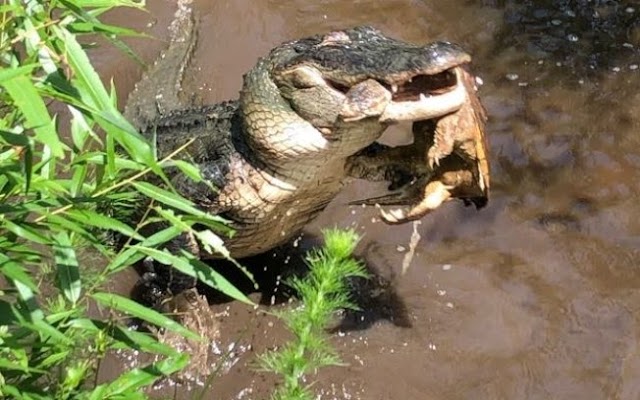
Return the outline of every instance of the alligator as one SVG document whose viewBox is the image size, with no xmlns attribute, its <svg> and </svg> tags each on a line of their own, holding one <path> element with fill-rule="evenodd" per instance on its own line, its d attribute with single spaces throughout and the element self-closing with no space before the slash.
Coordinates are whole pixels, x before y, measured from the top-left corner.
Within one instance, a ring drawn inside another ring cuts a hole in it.
<svg viewBox="0 0 640 400">
<path fill-rule="evenodd" d="M 239 99 L 206 106 L 185 106 L 180 93 L 181 81 L 194 44 L 196 27 L 191 17 L 181 19 L 174 29 L 174 36 L 165 54 L 147 73 L 129 98 L 125 114 L 143 134 L 155 137 L 158 157 L 163 157 L 188 141 L 194 140 L 187 148 L 188 158 L 199 166 L 206 182 L 194 183 L 178 172 L 168 174 L 174 188 L 204 211 L 224 217 L 236 232 L 232 238 L 223 239 L 232 258 L 242 258 L 262 253 L 288 241 L 323 210 L 350 178 L 374 179 L 381 174 L 401 187 L 402 168 L 379 166 L 372 168 L 351 166 L 368 159 L 367 148 L 377 146 L 376 141 L 389 126 L 398 122 L 433 120 L 460 110 L 467 100 L 467 87 L 457 79 L 456 68 L 470 63 L 470 56 L 457 45 L 447 42 L 415 45 L 388 37 L 372 27 L 357 27 L 287 42 L 276 47 L 245 75 Z M 181 243 L 203 259 L 221 257 L 200 250 L 194 239 L 183 237 Z M 188 284 L 174 280 L 170 285 L 170 292 L 182 291 Z"/>
</svg>

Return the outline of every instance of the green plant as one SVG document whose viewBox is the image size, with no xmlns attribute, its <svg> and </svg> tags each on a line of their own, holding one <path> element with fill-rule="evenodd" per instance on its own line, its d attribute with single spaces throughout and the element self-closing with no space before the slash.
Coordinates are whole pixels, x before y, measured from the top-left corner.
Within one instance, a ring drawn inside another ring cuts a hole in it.
<svg viewBox="0 0 640 400">
<path fill-rule="evenodd" d="M 329 343 L 325 330 L 337 311 L 347 308 L 356 308 L 350 301 L 347 283 L 350 278 L 368 276 L 361 264 L 351 257 L 359 239 L 358 235 L 352 230 L 329 229 L 323 232 L 325 244 L 322 248 L 310 252 L 306 257 L 309 267 L 309 273 L 305 277 L 292 279 L 287 283 L 299 293 L 301 303 L 299 307 L 281 312 L 277 314 L 284 322 L 294 336 L 293 340 L 285 344 L 281 349 L 264 354 L 259 361 L 263 369 L 277 373 L 282 377 L 283 383 L 274 393 L 273 398 L 279 400 L 293 400 L 314 399 L 309 387 L 302 379 L 312 371 L 325 366 L 339 365 L 339 358 Z"/>
<path fill-rule="evenodd" d="M 140 389 L 186 366 L 189 357 L 157 341 L 154 337 L 124 328 L 122 315 L 134 316 L 193 339 L 198 336 L 172 320 L 129 299 L 103 290 L 101 286 L 117 273 L 146 257 L 176 268 L 241 301 L 251 302 L 213 269 L 186 253 L 175 255 L 163 250 L 164 243 L 186 232 L 196 237 L 205 249 L 229 257 L 218 234 L 230 234 L 222 219 L 203 212 L 173 190 L 162 169 L 176 166 L 195 181 L 202 179 L 197 168 L 183 161 L 171 159 L 178 152 L 158 161 L 151 146 L 118 111 L 113 85 L 107 90 L 91 65 L 78 36 L 99 35 L 131 54 L 119 37 L 137 35 L 134 31 L 100 22 L 98 16 L 116 6 L 143 8 L 144 0 L 8 0 L 0 3 L 0 398 L 31 399 L 102 399 L 143 397 Z M 95 386 L 95 372 L 104 354 L 115 349 L 131 349 L 157 354 L 159 361 L 128 371 L 112 381 Z M 71 116 L 68 141 L 61 139 L 59 117 L 50 113 L 50 104 L 64 105 Z M 107 321 L 89 318 L 87 308 L 91 301 L 114 311 Z M 118 249 L 104 242 L 105 231 L 114 231 L 125 240 Z M 100 267 L 88 267 L 88 256 L 98 254 L 103 261 Z M 113 215 L 141 215 L 130 226 Z M 164 227 L 145 237 L 143 228 L 152 222 Z M 139 214 L 138 200 L 142 197 L 151 199 Z M 109 213 L 101 206 L 110 205 Z"/>
</svg>

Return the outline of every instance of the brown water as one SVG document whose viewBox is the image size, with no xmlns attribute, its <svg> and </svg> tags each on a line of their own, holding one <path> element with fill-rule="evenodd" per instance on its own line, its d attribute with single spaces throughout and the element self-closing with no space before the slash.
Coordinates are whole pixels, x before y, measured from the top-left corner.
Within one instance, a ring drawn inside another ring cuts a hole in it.
<svg viewBox="0 0 640 400">
<path fill-rule="evenodd" d="M 199 97 L 211 102 L 237 97 L 242 75 L 262 55 L 279 42 L 342 27 L 368 23 L 395 37 L 416 42 L 444 39 L 458 42 L 474 55 L 475 71 L 485 81 L 480 93 L 490 116 L 488 130 L 491 152 L 493 192 L 489 207 L 479 212 L 451 202 L 414 227 L 421 238 L 410 267 L 403 276 L 401 267 L 414 225 L 388 226 L 375 221 L 376 210 L 345 206 L 347 201 L 370 196 L 382 187 L 355 181 L 307 230 L 306 239 L 315 236 L 323 226 L 354 226 L 364 234 L 358 253 L 377 276 L 374 283 L 357 288 L 364 313 L 349 316 L 332 338 L 348 366 L 326 369 L 313 379 L 322 399 L 640 399 L 640 206 L 638 200 L 640 169 L 640 5 L 635 1 L 423 1 L 291 1 L 200 1 L 193 5 L 200 15 L 200 40 L 190 78 Z M 284 341 L 283 330 L 270 318 L 239 304 L 214 305 L 221 314 L 221 353 L 231 353 L 202 398 L 221 399 L 266 399 L 274 381 L 272 375 L 258 372 L 251 366 L 257 353 Z M 143 28 L 152 21 L 151 33 L 163 39 L 174 8 L 171 1 L 152 1 L 150 15 L 122 13 L 111 16 L 118 22 Z M 115 74 L 121 93 L 128 92 L 141 70 L 107 49 L 94 53 L 105 78 Z M 152 60 L 163 46 L 162 41 L 137 41 L 133 44 L 146 60 Z M 163 387 L 162 395 L 193 398 L 194 391 Z M 406 130 L 394 129 L 387 138 L 391 143 L 407 139 Z M 313 240 L 302 241 L 303 248 Z"/>
</svg>

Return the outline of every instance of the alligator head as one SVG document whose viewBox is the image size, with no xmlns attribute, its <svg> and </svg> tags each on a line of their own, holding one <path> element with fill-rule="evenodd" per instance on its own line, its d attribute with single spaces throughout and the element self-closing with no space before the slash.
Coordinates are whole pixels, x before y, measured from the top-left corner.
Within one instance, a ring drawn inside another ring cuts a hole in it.
<svg viewBox="0 0 640 400">
<path fill-rule="evenodd" d="M 329 150 L 333 155 L 348 156 L 374 142 L 390 124 L 400 121 L 427 120 L 457 111 L 465 101 L 465 89 L 458 81 L 454 67 L 470 62 L 470 56 L 457 45 L 445 42 L 437 42 L 421 46 L 390 38 L 371 27 L 358 27 L 285 43 L 275 49 L 246 75 L 241 104 L 252 147 L 274 155 L 274 150 L 283 163 L 290 154 L 299 164 L 301 154 L 316 154 L 323 149 Z M 278 122 L 269 126 L 266 130 L 267 120 L 276 117 Z M 278 123 L 287 128 L 278 132 Z"/>
</svg>

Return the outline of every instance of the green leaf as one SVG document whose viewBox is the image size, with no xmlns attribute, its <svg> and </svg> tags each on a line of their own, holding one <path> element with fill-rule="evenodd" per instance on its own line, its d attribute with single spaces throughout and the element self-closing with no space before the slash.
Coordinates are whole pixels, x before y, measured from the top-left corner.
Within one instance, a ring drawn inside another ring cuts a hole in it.
<svg viewBox="0 0 640 400">
<path fill-rule="evenodd" d="M 20 237 L 33 242 L 45 245 L 47 245 L 50 243 L 49 239 L 44 236 L 39 232 L 27 223 L 23 222 L 19 224 L 17 224 L 7 219 L 0 215 L 0 220 L 3 224 L 5 228 Z"/>
<path fill-rule="evenodd" d="M 145 255 L 135 248 L 127 248 L 127 249 L 118 254 L 109 264 L 107 267 L 107 271 L 114 273 L 123 269 L 142 259 Z M 170 226 L 155 233 L 142 241 L 139 245 L 145 247 L 156 247 L 171 240 L 181 234 L 182 230 L 175 226 Z"/>
<path fill-rule="evenodd" d="M 189 214 L 218 222 L 223 222 L 223 219 L 217 216 L 209 214 L 195 207 L 195 206 L 190 200 L 147 182 L 132 182 L 133 186 L 139 191 L 146 196 L 171 207 L 182 211 Z"/>
<path fill-rule="evenodd" d="M 30 64 L 16 68 L 0 68 L 0 84 L 6 81 L 8 81 L 19 76 L 29 75 L 33 70 L 39 66 L 36 62 L 32 64 Z"/>
<path fill-rule="evenodd" d="M 199 336 L 181 325 L 175 321 L 165 316 L 130 299 L 111 293 L 100 292 L 92 295 L 93 298 L 104 306 L 110 307 L 158 326 L 178 333 L 187 338 L 198 340 Z"/>
<path fill-rule="evenodd" d="M 177 350 L 166 344 L 160 343 L 153 335 L 123 327 L 117 325 L 113 326 L 106 322 L 102 321 L 85 318 L 79 318 L 69 322 L 70 328 L 81 329 L 94 333 L 101 331 L 105 332 L 117 342 L 112 345 L 116 348 L 125 348 L 158 354 L 169 356 L 175 356 L 179 354 Z"/>
<path fill-rule="evenodd" d="M 55 126 L 43 101 L 30 79 L 24 76 L 16 76 L 13 78 L 0 83 L 7 91 L 23 114 L 29 125 L 29 127 L 34 129 L 35 135 L 37 140 L 45 145 L 45 149 L 49 148 L 53 157 L 62 158 L 64 155 L 64 147 L 57 134 Z"/>
<path fill-rule="evenodd" d="M 71 303 L 75 305 L 81 295 L 82 285 L 80 279 L 79 266 L 76 254 L 72 244 L 68 232 L 62 231 L 54 237 L 54 257 L 57 269 L 57 276 L 60 287 L 64 295 Z"/>
<path fill-rule="evenodd" d="M 136 368 L 120 376 L 109 385 L 106 391 L 101 394 L 106 397 L 112 396 L 131 391 L 137 390 L 143 387 L 150 385 L 158 379 L 169 375 L 184 368 L 188 364 L 189 358 L 189 354 L 183 354 L 174 358 L 169 358 L 153 364 L 144 368 Z"/>
<path fill-rule="evenodd" d="M 174 255 L 165 250 L 161 250 L 139 246 L 132 246 L 151 257 L 162 264 L 169 265 L 181 272 L 196 278 L 207 285 L 225 294 L 234 299 L 253 305 L 254 303 L 240 291 L 223 276 L 206 264 L 196 259 L 189 253 L 183 252 L 182 257 Z"/>
<path fill-rule="evenodd" d="M 132 237 L 138 240 L 143 240 L 144 238 L 132 228 L 114 218 L 86 209 L 81 210 L 79 209 L 71 209 L 67 211 L 67 215 L 74 220 L 88 225 L 107 230 L 113 230 L 121 233 L 129 237 Z"/>
<path fill-rule="evenodd" d="M 178 168 L 181 172 L 192 180 L 197 183 L 202 182 L 203 180 L 200 169 L 195 165 L 191 163 L 187 162 L 183 160 L 170 160 L 165 164 L 168 166 L 174 166 Z"/>
<path fill-rule="evenodd" d="M 34 292 L 38 291 L 37 285 L 33 281 L 30 274 L 24 267 L 13 260 L 9 259 L 7 256 L 0 254 L 0 272 L 5 276 L 10 279 L 14 281 L 19 281 L 27 287 Z"/>
<path fill-rule="evenodd" d="M 73 82 L 84 103 L 98 111 L 95 115 L 99 124 L 122 145 L 135 160 L 144 162 L 155 172 L 162 175 L 161 170 L 148 143 L 121 114 L 112 104 L 110 96 L 99 77 L 93 68 L 86 54 L 74 36 L 64 28 L 55 25 L 50 28 L 65 44 L 67 59 L 75 74 Z"/>
</svg>

